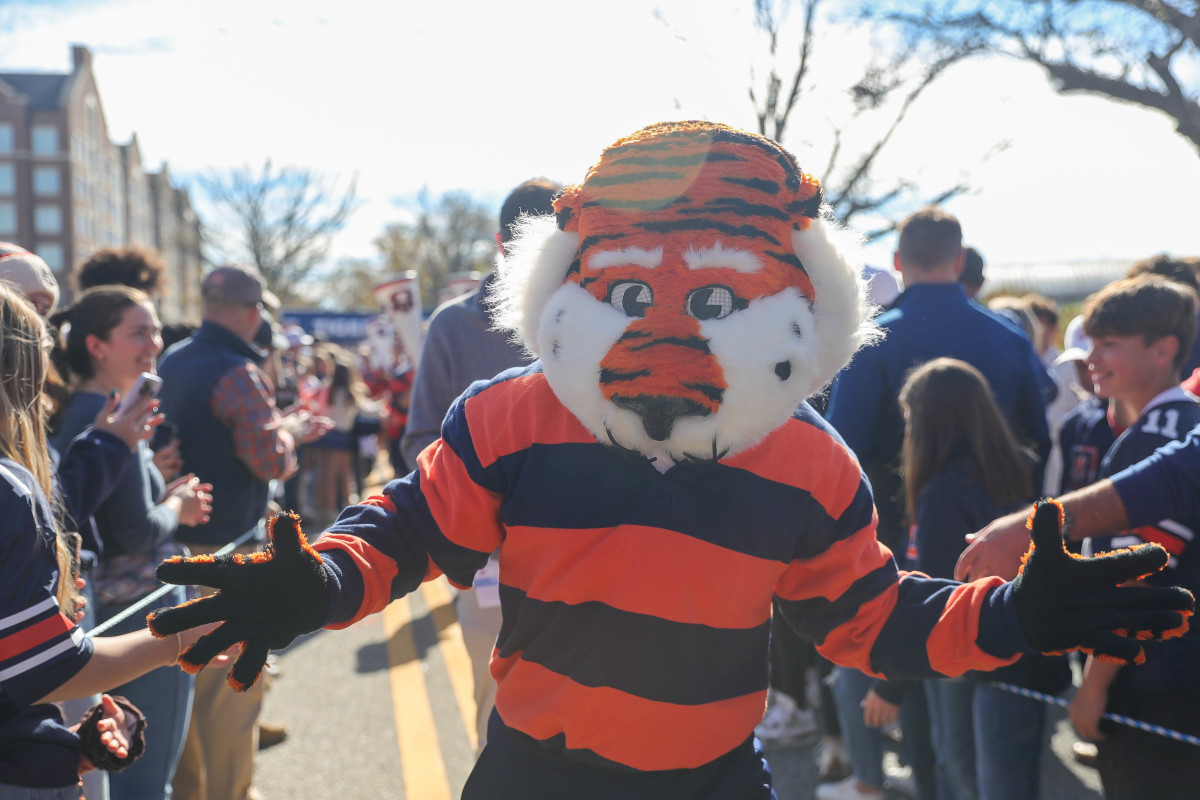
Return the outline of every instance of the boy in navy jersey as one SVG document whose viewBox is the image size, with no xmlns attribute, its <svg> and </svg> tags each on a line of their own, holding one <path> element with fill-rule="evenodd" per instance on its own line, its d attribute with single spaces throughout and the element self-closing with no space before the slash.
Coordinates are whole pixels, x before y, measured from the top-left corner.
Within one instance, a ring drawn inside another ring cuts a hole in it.
<svg viewBox="0 0 1200 800">
<path fill-rule="evenodd" d="M 1114 282 L 1088 299 L 1084 311 L 1084 331 L 1093 339 L 1087 362 L 1096 394 L 1109 399 L 1109 420 L 1134 420 L 1127 428 L 1113 427 L 1119 434 L 1100 462 L 1100 478 L 1108 477 L 1141 460 L 1166 443 L 1184 438 L 1200 421 L 1200 403 L 1179 386 L 1180 368 L 1187 358 L 1196 330 L 1195 299 L 1187 288 L 1153 275 Z M 1170 648 L 1147 647 L 1147 663 L 1126 667 L 1089 657 L 1082 686 L 1070 707 L 1071 720 L 1082 737 L 1099 740 L 1098 765 L 1107 798 L 1159 797 L 1193 797 L 1200 780 L 1200 763 L 1192 746 L 1122 725 L 1100 724 L 1105 709 L 1178 730 L 1200 734 L 1200 638 L 1191 632 Z M 1170 554 L 1168 569 L 1145 580 L 1150 584 L 1200 588 L 1200 553 L 1193 545 L 1194 531 L 1200 530 L 1200 518 L 1187 516 L 1084 541 L 1084 554 L 1090 555 L 1146 542 L 1160 543 Z"/>
</svg>

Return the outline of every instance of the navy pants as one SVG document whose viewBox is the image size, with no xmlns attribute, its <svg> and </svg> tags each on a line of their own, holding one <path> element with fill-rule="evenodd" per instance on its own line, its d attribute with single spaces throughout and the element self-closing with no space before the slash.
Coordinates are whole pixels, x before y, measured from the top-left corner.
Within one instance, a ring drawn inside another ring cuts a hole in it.
<svg viewBox="0 0 1200 800">
<path fill-rule="evenodd" d="M 598 765 L 570 759 L 530 737 L 505 725 L 494 711 L 489 722 L 488 741 L 464 787 L 462 800 L 609 800 L 661 800 L 665 798 L 688 798 L 692 800 L 777 800 L 772 787 L 772 777 L 761 746 L 754 736 L 729 753 L 698 768 L 649 772 L 642 772 Z"/>
</svg>

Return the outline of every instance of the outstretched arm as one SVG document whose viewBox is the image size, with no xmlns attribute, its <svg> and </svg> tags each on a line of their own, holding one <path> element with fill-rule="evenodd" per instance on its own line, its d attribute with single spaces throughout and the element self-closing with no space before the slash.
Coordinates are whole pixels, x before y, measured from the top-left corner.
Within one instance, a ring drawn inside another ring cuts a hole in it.
<svg viewBox="0 0 1200 800">
<path fill-rule="evenodd" d="M 990 523 L 977 533 L 968 535 L 968 546 L 959 557 L 954 573 L 955 579 L 967 581 L 993 576 L 1010 579 L 1016 576 L 1023 556 L 1029 547 L 1028 513 L 1023 511 L 1007 515 Z M 1078 541 L 1088 537 L 1115 533 L 1129 527 L 1129 521 L 1122 498 L 1111 481 L 1106 479 L 1058 498 L 1072 522 L 1067 534 L 1071 540 Z"/>
</svg>

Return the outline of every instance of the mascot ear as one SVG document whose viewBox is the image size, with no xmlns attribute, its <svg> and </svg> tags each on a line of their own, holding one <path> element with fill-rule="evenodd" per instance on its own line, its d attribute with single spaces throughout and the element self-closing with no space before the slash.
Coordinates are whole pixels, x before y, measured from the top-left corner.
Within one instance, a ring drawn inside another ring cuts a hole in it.
<svg viewBox="0 0 1200 800">
<path fill-rule="evenodd" d="M 582 185 L 567 186 L 555 199 L 554 203 L 557 225 L 560 230 L 571 233 L 578 233 L 578 221 L 582 200 Z"/>
<path fill-rule="evenodd" d="M 846 365 L 857 350 L 882 338 L 882 331 L 872 321 L 873 309 L 866 300 L 865 285 L 855 264 L 859 263 L 859 243 L 856 235 L 840 227 L 827 216 L 818 216 L 802 228 L 797 226 L 792 235 L 792 243 L 795 254 L 806 268 L 814 290 L 815 300 L 812 305 L 815 326 L 819 339 L 817 351 L 817 373 L 814 379 L 814 391 L 821 389 Z"/>
<path fill-rule="evenodd" d="M 521 345 L 534 358 L 540 358 L 537 348 L 539 319 L 551 296 L 562 284 L 578 257 L 579 244 L 578 219 L 579 187 L 568 187 L 555 202 L 556 216 L 522 216 L 512 227 L 515 236 L 506 246 L 506 254 L 497 257 L 497 276 L 488 299 L 495 328 L 512 332 L 514 341 Z"/>
</svg>

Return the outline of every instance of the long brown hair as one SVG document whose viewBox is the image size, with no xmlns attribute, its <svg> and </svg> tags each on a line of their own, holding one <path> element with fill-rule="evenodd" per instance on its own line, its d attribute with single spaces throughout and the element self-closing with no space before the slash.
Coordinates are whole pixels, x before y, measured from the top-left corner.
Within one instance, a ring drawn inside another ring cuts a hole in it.
<svg viewBox="0 0 1200 800">
<path fill-rule="evenodd" d="M 4 282 L 0 282 L 0 418 L 0 454 L 28 470 L 41 488 L 48 502 L 53 503 L 54 497 L 51 461 L 47 444 L 46 411 L 43 389 L 50 368 L 49 353 L 52 343 L 45 324 L 32 305 Z M 58 524 L 45 533 L 45 545 L 53 539 L 59 570 L 58 600 L 63 608 L 72 608 L 75 592 L 71 547 Z"/>
<path fill-rule="evenodd" d="M 907 421 L 902 464 L 908 513 L 915 518 L 918 497 L 924 488 L 956 456 L 965 451 L 977 464 L 979 477 L 988 496 L 1001 508 L 1033 497 L 1032 456 L 1018 442 L 996 404 L 986 378 L 970 364 L 952 358 L 938 358 L 916 368 L 909 375 L 900 393 L 899 399 Z"/>
</svg>

